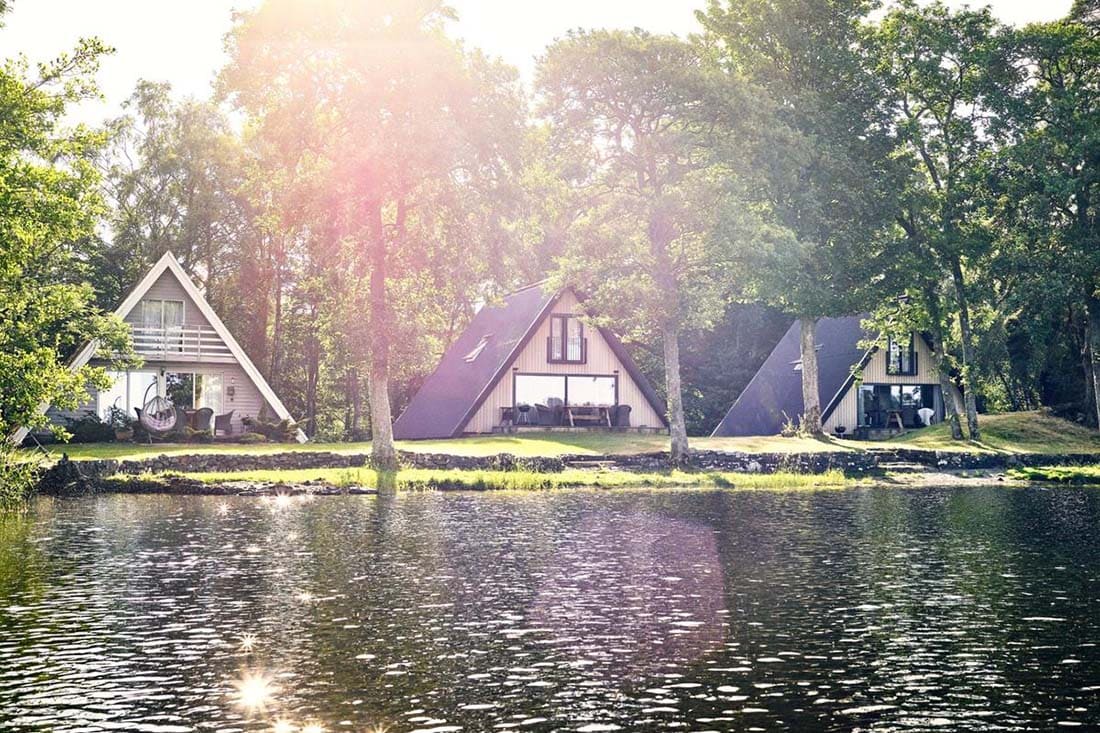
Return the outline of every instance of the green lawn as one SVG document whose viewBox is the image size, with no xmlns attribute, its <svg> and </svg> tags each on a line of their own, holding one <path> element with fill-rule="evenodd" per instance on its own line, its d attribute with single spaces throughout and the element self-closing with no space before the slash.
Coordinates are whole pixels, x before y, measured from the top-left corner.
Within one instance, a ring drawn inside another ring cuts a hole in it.
<svg viewBox="0 0 1100 733">
<path fill-rule="evenodd" d="M 1100 453 L 1100 434 L 1096 431 L 1056 417 L 1041 411 L 980 415 L 982 438 L 978 443 L 952 441 L 948 429 L 943 423 L 890 440 L 886 445 L 897 447 L 909 447 L 936 450 L 970 450 L 1009 453 Z"/>
<path fill-rule="evenodd" d="M 484 471 L 405 469 L 391 475 L 369 469 L 338 469 L 269 470 L 213 473 L 186 473 L 182 476 L 210 483 L 223 483 L 231 481 L 296 484 L 318 482 L 337 487 L 361 486 L 372 488 L 388 484 L 400 489 L 474 489 L 534 490 L 589 487 L 596 488 L 668 487 L 771 489 L 839 488 L 851 483 L 838 469 L 815 475 L 787 473 L 765 474 L 744 474 L 725 472 L 700 472 L 670 471 L 643 473 L 620 471 L 567 470 L 559 473 L 539 473 L 523 471 Z"/>
<path fill-rule="evenodd" d="M 870 448 L 919 448 L 933 450 L 985 451 L 1025 453 L 1100 453 L 1100 433 L 1040 412 L 982 415 L 983 440 L 979 443 L 951 441 L 944 425 L 938 425 L 884 442 L 873 442 L 834 439 L 786 438 L 775 436 L 732 438 L 691 438 L 692 448 L 703 450 L 786 453 L 860 450 Z M 666 450 L 668 437 L 660 435 L 609 433 L 547 433 L 469 437 L 460 439 L 398 442 L 398 447 L 405 451 L 447 453 L 455 455 L 477 456 L 509 453 L 518 456 L 553 456 L 565 454 L 595 455 L 612 453 L 625 454 Z M 325 451 L 342 454 L 365 454 L 370 452 L 370 443 L 327 443 L 246 445 L 229 443 L 209 444 L 162 444 L 146 445 L 107 443 L 50 446 L 53 454 L 67 453 L 73 460 L 99 458 L 138 459 L 152 455 L 220 453 L 268 454 L 289 451 Z"/>
<path fill-rule="evenodd" d="M 629 454 L 661 451 L 668 449 L 668 436 L 637 434 L 583 433 L 546 433 L 515 435 L 476 436 L 448 440 L 398 441 L 398 448 L 405 451 L 470 456 L 482 456 L 508 453 L 518 456 L 554 456 L 566 454 L 597 455 L 612 453 Z M 256 444 L 249 445 L 230 443 L 204 444 L 180 444 L 160 443 L 149 445 L 125 443 L 77 444 L 48 446 L 49 450 L 58 456 L 64 453 L 74 460 L 105 458 L 122 459 L 138 459 L 154 455 L 229 453 L 258 455 L 294 451 L 321 451 L 342 454 L 369 454 L 370 442 L 350 443 Z M 691 443 L 695 449 L 753 452 L 805 452 L 858 450 L 863 444 L 850 440 L 767 437 L 736 438 L 692 438 Z"/>
</svg>

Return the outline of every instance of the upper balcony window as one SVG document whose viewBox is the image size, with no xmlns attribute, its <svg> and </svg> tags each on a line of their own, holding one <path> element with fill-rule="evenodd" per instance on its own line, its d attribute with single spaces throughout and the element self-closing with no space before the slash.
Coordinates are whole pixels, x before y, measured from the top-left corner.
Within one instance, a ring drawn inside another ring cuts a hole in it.
<svg viewBox="0 0 1100 733">
<path fill-rule="evenodd" d="M 911 333 L 907 341 L 897 341 L 892 336 L 888 338 L 887 351 L 887 375 L 912 376 L 917 374 L 917 355 L 915 349 L 915 339 Z"/>
<path fill-rule="evenodd" d="M 587 351 L 583 323 L 574 315 L 552 315 L 550 321 L 550 336 L 548 337 L 547 352 L 548 361 L 552 363 L 574 363 L 581 364 L 586 363 Z"/>
</svg>

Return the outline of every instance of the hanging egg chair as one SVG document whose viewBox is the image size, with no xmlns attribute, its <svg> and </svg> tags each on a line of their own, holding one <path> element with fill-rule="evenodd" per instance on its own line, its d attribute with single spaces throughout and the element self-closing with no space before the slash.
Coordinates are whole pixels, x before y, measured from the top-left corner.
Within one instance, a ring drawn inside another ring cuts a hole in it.
<svg viewBox="0 0 1100 733">
<path fill-rule="evenodd" d="M 173 404 L 165 397 L 155 395 L 151 398 L 146 400 L 140 416 L 140 422 L 150 433 L 163 434 L 173 429 L 177 421 L 177 413 Z M 146 389 L 147 396 L 150 389 Z M 153 384 L 150 388 L 157 386 Z"/>
</svg>

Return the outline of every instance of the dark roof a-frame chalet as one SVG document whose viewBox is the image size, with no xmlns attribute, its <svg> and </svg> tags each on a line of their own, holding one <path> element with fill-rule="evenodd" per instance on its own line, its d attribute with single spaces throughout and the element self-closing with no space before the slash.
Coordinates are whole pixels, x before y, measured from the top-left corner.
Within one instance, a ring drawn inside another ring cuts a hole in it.
<svg viewBox="0 0 1100 733">
<path fill-rule="evenodd" d="M 713 432 L 714 436 L 750 436 L 778 434 L 787 418 L 797 421 L 804 411 L 801 388 L 800 353 L 800 325 L 795 321 L 771 353 Z M 875 337 L 862 329 L 860 324 L 866 315 L 834 318 L 823 318 L 818 321 L 816 335 L 819 375 L 819 399 L 824 414 L 848 388 L 853 368 L 859 367 L 869 352 L 859 347 L 859 342 Z"/>
<path fill-rule="evenodd" d="M 483 307 L 456 341 L 447 349 L 435 371 L 429 376 L 394 424 L 394 437 L 401 440 L 411 440 L 458 437 L 558 301 L 562 293 L 547 291 L 541 281 L 504 296 L 502 303 Z M 660 416 L 665 414 L 664 404 L 616 336 L 605 328 L 599 328 L 600 333 Z M 475 357 L 469 357 L 480 347 Z"/>
</svg>

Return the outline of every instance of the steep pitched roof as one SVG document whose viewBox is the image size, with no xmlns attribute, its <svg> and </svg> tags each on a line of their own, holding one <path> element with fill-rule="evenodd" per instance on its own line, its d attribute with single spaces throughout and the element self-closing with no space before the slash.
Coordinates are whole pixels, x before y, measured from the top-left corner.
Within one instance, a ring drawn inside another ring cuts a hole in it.
<svg viewBox="0 0 1100 733">
<path fill-rule="evenodd" d="M 714 436 L 776 435 L 788 417 L 796 420 L 804 411 L 801 388 L 801 371 L 794 369 L 800 358 L 800 324 L 795 321 L 771 353 L 713 432 Z M 818 321 L 816 332 L 819 374 L 819 398 L 824 414 L 828 414 L 849 387 L 853 368 L 863 363 L 870 352 L 859 347 L 859 341 L 874 337 L 861 328 L 860 323 L 867 315 L 835 318 L 823 318 Z"/>
<path fill-rule="evenodd" d="M 172 274 L 218 335 L 277 416 L 281 419 L 292 419 L 289 412 L 188 275 L 171 252 L 166 252 L 157 262 L 114 312 L 119 318 L 125 319 L 158 279 L 167 271 Z M 99 349 L 100 343 L 94 340 L 84 346 L 70 361 L 69 368 L 75 371 L 88 363 Z M 28 431 L 25 427 L 19 429 L 12 438 L 16 444 L 22 441 Z M 299 429 L 297 437 L 300 443 L 306 440 L 305 434 Z M 45 412 L 50 405 L 44 404 L 39 407 L 40 412 Z"/>
<path fill-rule="evenodd" d="M 394 424 L 394 437 L 405 440 L 458 437 L 560 298 L 562 293 L 547 292 L 540 282 L 506 295 L 501 304 L 483 307 L 456 341 L 447 349 L 435 371 L 429 376 Z M 600 327 L 601 334 L 659 415 L 664 415 L 664 407 L 654 390 L 614 334 Z"/>
</svg>

